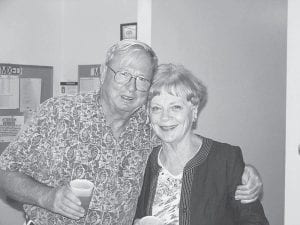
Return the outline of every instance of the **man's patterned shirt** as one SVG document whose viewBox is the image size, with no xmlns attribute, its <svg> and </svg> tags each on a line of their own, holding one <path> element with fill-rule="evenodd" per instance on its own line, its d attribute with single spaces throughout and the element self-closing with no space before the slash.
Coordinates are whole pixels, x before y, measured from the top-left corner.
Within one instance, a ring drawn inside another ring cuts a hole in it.
<svg viewBox="0 0 300 225">
<path fill-rule="evenodd" d="M 100 96 L 97 92 L 73 96 L 64 96 L 50 99 L 43 103 L 31 121 L 18 136 L 15 142 L 11 143 L 1 156 L 0 161 L 0 169 L 22 172 L 47 185 L 54 187 L 67 184 L 73 179 L 82 178 L 91 180 L 95 185 L 92 199 L 87 216 L 79 220 L 75 221 L 33 205 L 24 205 L 24 210 L 31 220 L 37 225 L 95 224 L 100 225 L 110 224 L 127 225 L 131 224 L 134 217 L 137 202 L 143 179 L 146 162 L 151 150 L 150 139 L 150 127 L 146 121 L 147 115 L 144 107 L 137 110 L 131 117 L 127 126 L 118 139 L 114 138 L 111 128 L 107 126 L 100 102 Z"/>
</svg>

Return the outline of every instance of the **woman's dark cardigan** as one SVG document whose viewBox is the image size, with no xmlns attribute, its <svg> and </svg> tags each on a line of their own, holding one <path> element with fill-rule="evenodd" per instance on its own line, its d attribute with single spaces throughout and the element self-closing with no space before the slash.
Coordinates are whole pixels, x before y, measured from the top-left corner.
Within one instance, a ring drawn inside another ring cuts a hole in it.
<svg viewBox="0 0 300 225">
<path fill-rule="evenodd" d="M 203 143 L 201 148 L 192 160 L 188 162 L 183 171 L 181 195 L 179 210 L 179 224 L 184 225 L 265 225 L 269 224 L 265 216 L 263 208 L 259 200 L 252 203 L 246 204 L 242 204 L 234 199 L 236 187 L 241 183 L 241 177 L 244 170 L 244 164 L 240 148 L 223 143 L 217 142 L 207 138 L 203 138 Z M 140 218 L 144 216 L 151 215 L 152 206 L 156 188 L 158 175 L 161 168 L 157 163 L 157 159 L 160 146 L 154 148 L 149 157 L 144 177 L 144 181 L 137 207 L 136 218 Z"/>
</svg>

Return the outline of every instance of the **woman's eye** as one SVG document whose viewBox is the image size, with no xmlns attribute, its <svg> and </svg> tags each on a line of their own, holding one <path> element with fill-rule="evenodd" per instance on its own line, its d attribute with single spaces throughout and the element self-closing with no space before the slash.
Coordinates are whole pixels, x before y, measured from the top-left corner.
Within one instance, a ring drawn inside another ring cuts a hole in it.
<svg viewBox="0 0 300 225">
<path fill-rule="evenodd" d="M 182 106 L 178 105 L 175 105 L 171 107 L 172 109 L 173 110 L 178 111 L 182 109 Z"/>
<path fill-rule="evenodd" d="M 151 112 L 158 112 L 160 109 L 160 107 L 156 106 L 152 106 L 151 108 Z"/>
</svg>

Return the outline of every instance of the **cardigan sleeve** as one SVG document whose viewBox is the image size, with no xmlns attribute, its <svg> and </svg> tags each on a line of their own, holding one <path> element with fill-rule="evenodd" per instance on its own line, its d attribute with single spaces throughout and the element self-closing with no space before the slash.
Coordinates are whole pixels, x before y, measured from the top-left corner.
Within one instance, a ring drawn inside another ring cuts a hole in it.
<svg viewBox="0 0 300 225">
<path fill-rule="evenodd" d="M 151 166 L 153 159 L 153 151 L 148 158 L 146 167 L 143 180 L 143 184 L 141 190 L 138 200 L 135 216 L 133 220 L 141 218 L 147 215 L 147 205 L 149 201 L 150 186 L 151 180 L 151 176 L 152 170 Z"/>
<path fill-rule="evenodd" d="M 245 164 L 244 163 L 241 150 L 239 147 L 235 147 L 235 149 L 230 153 L 231 155 L 228 164 L 227 163 L 228 169 L 228 177 L 227 181 L 229 202 L 233 210 L 234 215 L 234 219 L 236 222 L 236 224 L 243 225 L 270 225 L 266 217 L 262 206 L 259 200 L 257 200 L 254 202 L 246 204 L 243 204 L 239 201 L 234 198 L 237 185 L 241 184 L 241 179 L 244 169 Z"/>
<path fill-rule="evenodd" d="M 147 162 L 147 166 L 145 171 L 143 183 L 139 198 L 138 199 L 138 200 L 135 217 L 134 219 L 136 219 L 144 217 L 146 214 L 146 199 L 149 192 L 148 188 L 149 188 L 150 185 L 147 183 L 149 183 L 148 178 L 149 178 L 150 168 Z"/>
</svg>

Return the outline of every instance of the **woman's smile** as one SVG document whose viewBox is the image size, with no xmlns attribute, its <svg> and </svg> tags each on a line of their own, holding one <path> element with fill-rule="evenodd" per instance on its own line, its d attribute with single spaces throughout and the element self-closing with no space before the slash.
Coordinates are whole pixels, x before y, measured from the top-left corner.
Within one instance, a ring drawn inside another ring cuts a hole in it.
<svg viewBox="0 0 300 225">
<path fill-rule="evenodd" d="M 173 95 L 163 90 L 162 90 L 160 94 L 154 97 L 153 98 L 150 103 L 150 117 L 153 129 L 160 138 L 164 141 L 170 143 L 179 143 L 191 132 L 193 116 L 192 117 L 194 108 L 192 104 L 183 97 Z"/>
<path fill-rule="evenodd" d="M 170 125 L 168 126 L 160 126 L 160 129 L 164 131 L 170 131 L 175 129 L 178 125 Z"/>
</svg>

